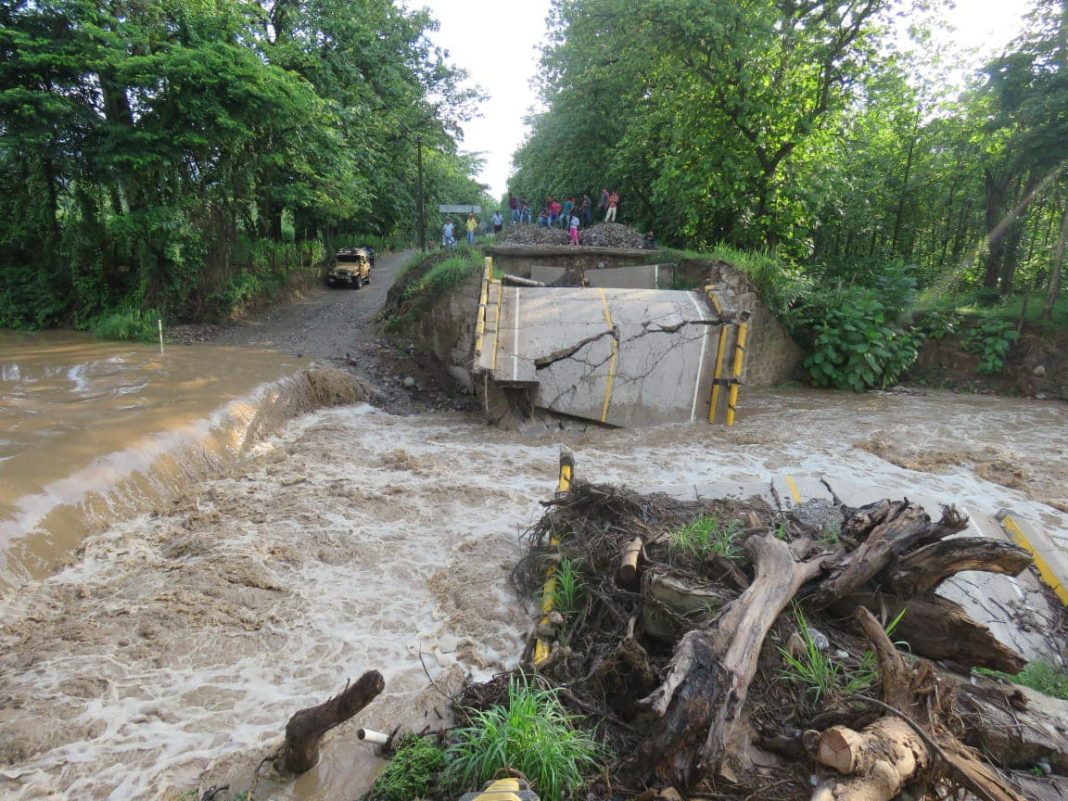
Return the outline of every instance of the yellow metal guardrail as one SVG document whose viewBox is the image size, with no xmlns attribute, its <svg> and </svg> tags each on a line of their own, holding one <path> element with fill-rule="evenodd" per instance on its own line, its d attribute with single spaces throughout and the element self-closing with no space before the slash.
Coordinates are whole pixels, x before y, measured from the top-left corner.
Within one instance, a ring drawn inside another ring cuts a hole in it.
<svg viewBox="0 0 1068 801">
<path fill-rule="evenodd" d="M 539 628 L 548 624 L 550 615 L 554 608 L 556 585 L 556 565 L 552 564 L 547 568 L 545 582 L 543 586 L 542 597 L 541 615 L 539 621 Z M 563 494 L 570 491 L 574 476 L 574 462 L 572 454 L 564 448 L 560 453 L 559 475 L 556 494 Z M 533 664 L 538 667 L 547 660 L 551 652 L 550 644 L 546 638 L 538 634 L 536 638 L 533 659 Z M 557 546 L 561 542 L 558 534 L 554 533 L 550 539 L 550 545 Z"/>
<path fill-rule="evenodd" d="M 707 421 L 714 423 L 720 403 L 721 387 L 728 386 L 728 399 L 725 423 L 730 427 L 734 424 L 741 381 L 745 366 L 745 353 L 749 324 L 746 319 L 735 326 L 735 347 L 730 378 L 724 378 L 723 369 L 728 338 L 728 326 L 726 322 L 721 324 L 713 371 L 712 388 Z M 717 314 L 722 317 L 724 313 L 723 307 L 716 294 L 713 285 L 706 285 L 703 290 Z"/>
</svg>

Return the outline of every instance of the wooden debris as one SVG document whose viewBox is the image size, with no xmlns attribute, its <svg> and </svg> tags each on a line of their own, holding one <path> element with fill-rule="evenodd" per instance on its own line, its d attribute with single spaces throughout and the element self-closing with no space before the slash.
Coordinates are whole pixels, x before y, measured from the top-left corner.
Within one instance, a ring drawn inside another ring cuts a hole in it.
<svg viewBox="0 0 1068 801">
<path fill-rule="evenodd" d="M 316 706 L 300 710 L 291 717 L 285 728 L 285 741 L 279 762 L 281 770 L 298 775 L 306 772 L 318 763 L 320 741 L 327 731 L 350 719 L 379 695 L 384 688 L 384 679 L 378 671 L 373 670 L 364 673 L 355 683 L 347 687 L 343 692 Z"/>
</svg>

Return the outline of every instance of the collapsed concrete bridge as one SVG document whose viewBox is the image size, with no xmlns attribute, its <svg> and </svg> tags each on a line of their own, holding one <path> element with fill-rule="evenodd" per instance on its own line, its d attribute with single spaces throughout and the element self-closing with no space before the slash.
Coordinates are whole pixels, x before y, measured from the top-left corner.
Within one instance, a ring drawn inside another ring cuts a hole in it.
<svg viewBox="0 0 1068 801">
<path fill-rule="evenodd" d="M 522 259 L 534 253 L 532 262 L 520 265 L 520 274 L 495 277 L 495 258 L 487 256 L 481 282 L 477 316 L 473 373 L 482 379 L 487 396 L 495 390 L 525 394 L 533 407 L 616 426 L 635 426 L 703 420 L 733 424 L 740 390 L 745 380 L 751 311 L 737 304 L 737 293 L 711 283 L 698 290 L 674 289 L 677 265 L 668 263 L 622 265 L 599 251 L 597 264 L 575 264 L 574 260 L 592 255 L 565 249 L 569 266 L 547 264 L 552 248 L 523 249 Z M 642 258 L 642 252 L 624 251 L 628 259 Z"/>
</svg>

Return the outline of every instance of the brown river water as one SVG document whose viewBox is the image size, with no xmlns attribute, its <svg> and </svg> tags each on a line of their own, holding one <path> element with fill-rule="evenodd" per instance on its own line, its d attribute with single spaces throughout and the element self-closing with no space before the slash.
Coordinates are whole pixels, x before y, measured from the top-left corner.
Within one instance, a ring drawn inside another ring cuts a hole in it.
<svg viewBox="0 0 1068 801">
<path fill-rule="evenodd" d="M 320 765 L 290 786 L 260 786 L 256 798 L 350 801 L 364 789 L 378 762 L 355 735 L 357 727 L 440 726 L 445 700 L 427 685 L 427 672 L 446 690 L 463 674 L 484 677 L 515 663 L 532 618 L 506 581 L 520 550 L 517 534 L 538 517 L 555 484 L 559 446 L 575 451 L 579 477 L 683 493 L 749 492 L 789 474 L 804 488 L 822 476 L 852 502 L 889 496 L 957 503 L 978 520 L 1006 507 L 1068 540 L 1068 406 L 1058 403 L 933 393 L 862 395 L 794 390 L 745 395 L 735 428 L 681 425 L 639 430 L 559 431 L 533 438 L 486 427 L 479 419 L 448 413 L 396 416 L 363 404 L 304 413 L 274 431 L 255 422 L 297 360 L 262 352 L 177 347 L 160 358 L 152 349 L 49 337 L 0 339 L 3 385 L 0 477 L 9 591 L 0 596 L 0 799 L 175 799 L 201 782 L 243 788 L 294 710 L 323 700 L 368 668 L 382 670 L 387 691 L 353 721 L 327 736 Z M 1020 646 L 1041 653 L 1043 619 L 1027 586 L 1008 584 L 1036 636 Z M 56 521 L 83 519 L 74 536 Z"/>
</svg>

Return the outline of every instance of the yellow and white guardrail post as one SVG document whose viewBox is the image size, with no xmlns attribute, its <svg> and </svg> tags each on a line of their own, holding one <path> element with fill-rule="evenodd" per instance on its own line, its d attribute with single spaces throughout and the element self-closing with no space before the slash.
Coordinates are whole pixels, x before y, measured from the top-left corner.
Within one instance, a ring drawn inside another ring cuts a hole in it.
<svg viewBox="0 0 1068 801">
<path fill-rule="evenodd" d="M 539 629 L 548 624 L 548 619 L 554 607 L 556 586 L 556 564 L 551 564 L 546 571 L 546 577 L 542 593 L 541 615 L 539 619 Z M 573 456 L 569 450 L 562 448 L 560 453 L 558 482 L 556 495 L 567 494 L 571 489 L 574 477 L 574 461 Z M 539 633 L 536 637 L 533 659 L 533 664 L 538 667 L 547 660 L 550 654 L 550 642 Z M 550 538 L 550 544 L 557 547 L 560 542 L 560 536 L 555 531 Z"/>
</svg>

